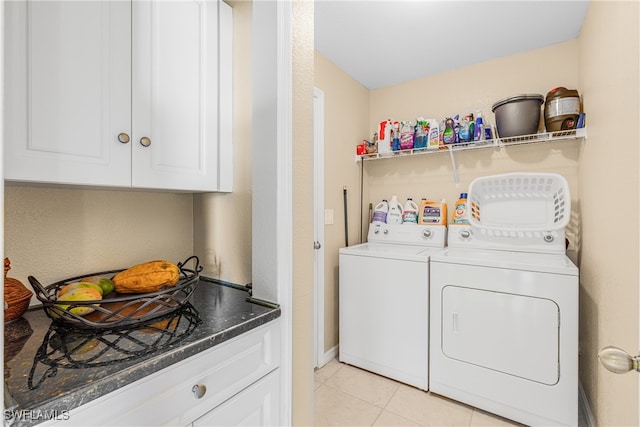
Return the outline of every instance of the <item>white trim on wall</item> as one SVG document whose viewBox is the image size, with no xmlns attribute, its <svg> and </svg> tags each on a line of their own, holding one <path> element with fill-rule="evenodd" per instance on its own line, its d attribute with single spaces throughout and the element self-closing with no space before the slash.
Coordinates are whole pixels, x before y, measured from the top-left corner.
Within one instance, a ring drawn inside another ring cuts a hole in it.
<svg viewBox="0 0 640 427">
<path fill-rule="evenodd" d="M 282 308 L 283 326 L 281 381 L 281 425 L 292 425 L 292 392 L 293 374 L 292 370 L 293 336 L 292 332 L 293 270 L 292 241 L 293 231 L 292 154 L 292 81 L 293 68 L 292 55 L 292 2 L 278 2 L 276 3 L 277 23 L 277 154 L 277 201 L 276 208 L 277 230 L 277 274 L 278 300 Z"/>
<path fill-rule="evenodd" d="M 339 347 L 340 346 L 336 345 L 322 355 L 322 357 L 320 361 L 321 365 L 319 366 L 323 366 L 325 365 L 334 359 L 336 359 L 337 361 Z"/>
<path fill-rule="evenodd" d="M 591 409 L 590 404 L 585 391 L 583 387 L 581 382 L 579 382 L 579 409 L 584 417 L 586 425 L 582 427 L 596 427 L 596 423 L 595 418 Z"/>
<path fill-rule="evenodd" d="M 254 298 L 278 303 L 281 309 L 282 329 L 280 380 L 280 425 L 292 425 L 292 293 L 293 289 L 292 232 L 292 8 L 291 2 L 255 1 L 252 5 L 252 100 L 253 104 L 252 185 L 252 278 Z"/>
<path fill-rule="evenodd" d="M 314 323 L 314 331 L 315 367 L 320 368 L 326 364 L 324 355 L 325 351 L 324 347 L 325 299 L 324 270 L 325 266 L 324 257 L 325 246 L 324 237 L 324 172 L 324 91 L 314 87 L 314 204 L 314 237 L 321 247 L 315 250 L 314 271 L 314 306 L 315 310 Z"/>
<path fill-rule="evenodd" d="M 0 106 L 0 147 L 4 147 L 4 31 L 0 31 L 0 83 Z M 1 223 L 2 227 L 0 231 L 0 259 L 4 259 L 4 184 L 0 189 L 0 206 L 2 209 L 2 219 Z M 4 177 L 3 164 L 3 149 L 0 149 L 0 176 Z M 4 3 L 0 7 L 0 23 L 3 23 L 0 27 L 4 29 Z M 4 336 L 4 321 L 0 327 L 0 336 Z M 0 386 L 0 392 L 4 397 L 4 381 Z M 4 281 L 0 285 L 0 289 L 4 296 Z M 0 358 L 4 367 L 4 351 Z"/>
</svg>

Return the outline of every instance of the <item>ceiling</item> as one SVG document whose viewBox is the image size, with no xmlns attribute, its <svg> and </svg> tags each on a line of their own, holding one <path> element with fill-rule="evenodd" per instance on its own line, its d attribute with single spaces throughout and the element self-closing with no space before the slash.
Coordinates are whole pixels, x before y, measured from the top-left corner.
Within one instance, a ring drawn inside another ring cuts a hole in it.
<svg viewBox="0 0 640 427">
<path fill-rule="evenodd" d="M 578 37 L 588 5 L 588 0 L 505 0 L 499 1 L 477 0 L 469 1 L 447 0 L 397 1 L 381 0 L 315 0 L 315 49 L 368 89 L 376 89 L 448 71 L 454 69 L 562 42 Z"/>
</svg>

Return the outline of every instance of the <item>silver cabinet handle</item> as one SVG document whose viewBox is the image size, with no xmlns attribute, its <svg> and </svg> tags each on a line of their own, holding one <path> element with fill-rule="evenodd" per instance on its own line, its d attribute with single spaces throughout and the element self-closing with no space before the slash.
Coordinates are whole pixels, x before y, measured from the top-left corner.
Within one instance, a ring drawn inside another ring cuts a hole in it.
<svg viewBox="0 0 640 427">
<path fill-rule="evenodd" d="M 314 244 L 314 249 L 318 250 L 319 249 L 321 248 L 321 244 L 317 241 L 315 241 Z"/>
<path fill-rule="evenodd" d="M 125 144 L 129 142 L 130 140 L 130 138 L 128 134 L 126 133 L 119 133 L 117 137 L 119 142 Z"/>
<path fill-rule="evenodd" d="M 151 144 L 151 139 L 145 136 L 140 139 L 140 144 L 145 147 L 149 147 Z"/>
<path fill-rule="evenodd" d="M 613 346 L 609 346 L 602 349 L 598 354 L 598 358 L 603 366 L 610 371 L 619 374 L 623 374 L 634 370 L 640 373 L 640 354 L 634 357 L 630 356 L 627 352 L 619 348 Z"/>
<path fill-rule="evenodd" d="M 196 399 L 200 399 L 201 398 L 205 395 L 206 391 L 206 386 L 203 384 L 197 384 L 193 386 L 192 391 Z"/>
</svg>

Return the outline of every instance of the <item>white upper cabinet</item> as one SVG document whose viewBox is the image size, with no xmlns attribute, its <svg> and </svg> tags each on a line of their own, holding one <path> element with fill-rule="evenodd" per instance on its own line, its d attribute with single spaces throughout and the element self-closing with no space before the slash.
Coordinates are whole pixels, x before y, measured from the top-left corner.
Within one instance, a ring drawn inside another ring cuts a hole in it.
<svg viewBox="0 0 640 427">
<path fill-rule="evenodd" d="M 14 180 L 121 186 L 131 185 L 131 145 L 119 143 L 116 136 L 121 132 L 131 133 L 131 7 L 127 2 L 42 2 L 5 2 L 5 117 L 4 162 L 5 178 Z"/>
<path fill-rule="evenodd" d="M 133 121 L 132 142 L 133 159 L 132 180 L 134 187 L 190 188 L 196 190 L 211 190 L 211 183 L 219 183 L 217 166 L 220 162 L 219 155 L 224 155 L 224 149 L 231 149 L 231 140 L 220 140 L 220 145 L 211 143 L 220 139 L 219 109 L 230 107 L 220 105 L 219 71 L 219 42 L 229 41 L 219 37 L 219 22 L 230 8 L 225 3 L 212 1 L 133 1 L 132 100 Z M 219 16 L 219 6 L 225 8 Z M 220 65 L 231 64 L 229 60 Z"/>
<path fill-rule="evenodd" d="M 197 1 L 67 1 L 41 1 L 5 2 L 5 178 L 9 180 L 71 184 L 197 191 L 232 191 L 231 87 L 232 83 L 232 10 L 223 1 Z"/>
</svg>

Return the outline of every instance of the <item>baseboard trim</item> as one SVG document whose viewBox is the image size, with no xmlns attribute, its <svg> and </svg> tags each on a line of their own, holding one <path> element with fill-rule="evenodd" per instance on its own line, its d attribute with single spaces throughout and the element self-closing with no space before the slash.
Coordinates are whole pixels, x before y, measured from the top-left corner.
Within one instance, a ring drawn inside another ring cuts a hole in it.
<svg viewBox="0 0 640 427">
<path fill-rule="evenodd" d="M 596 423 L 595 418 L 591 409 L 589 401 L 581 382 L 579 382 L 579 410 L 581 410 L 584 416 L 584 420 L 586 423 L 586 427 L 596 427 Z"/>
<path fill-rule="evenodd" d="M 325 353 L 323 356 L 322 360 L 319 361 L 319 365 L 318 368 L 320 368 L 324 366 L 332 360 L 337 359 L 338 353 L 338 346 L 336 345 Z"/>
</svg>

